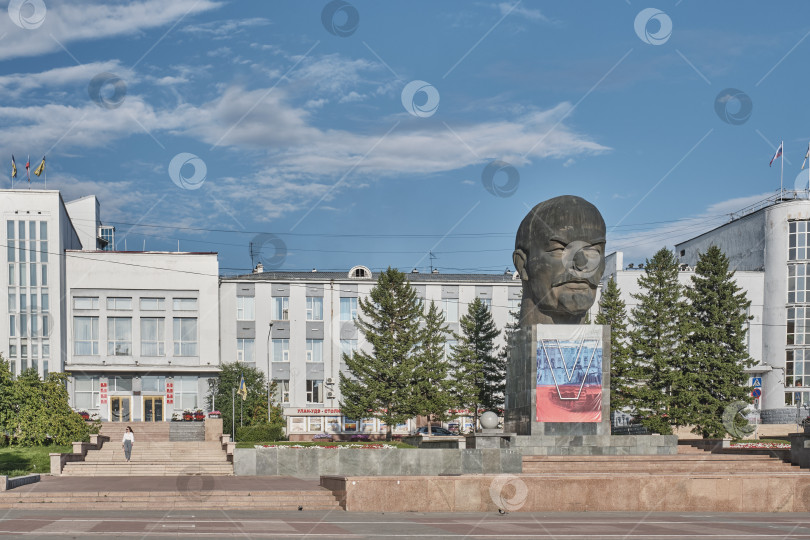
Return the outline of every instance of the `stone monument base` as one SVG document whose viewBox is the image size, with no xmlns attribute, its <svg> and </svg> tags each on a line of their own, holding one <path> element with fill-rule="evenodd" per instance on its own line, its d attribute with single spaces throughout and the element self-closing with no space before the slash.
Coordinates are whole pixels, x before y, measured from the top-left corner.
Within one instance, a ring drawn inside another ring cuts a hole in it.
<svg viewBox="0 0 810 540">
<path fill-rule="evenodd" d="M 494 433 L 477 433 L 467 437 L 467 448 L 496 448 L 517 450 L 523 455 L 549 456 L 555 455 L 677 455 L 678 436 L 670 435 L 560 435 L 557 436 L 505 434 L 496 430 L 486 430 Z"/>
</svg>

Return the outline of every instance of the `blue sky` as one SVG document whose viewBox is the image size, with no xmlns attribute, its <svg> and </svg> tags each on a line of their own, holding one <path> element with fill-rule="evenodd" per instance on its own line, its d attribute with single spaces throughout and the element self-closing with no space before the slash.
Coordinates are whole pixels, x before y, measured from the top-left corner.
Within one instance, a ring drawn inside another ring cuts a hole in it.
<svg viewBox="0 0 810 540">
<path fill-rule="evenodd" d="M 128 2 L 13 0 L 0 15 L 0 141 L 7 164 L 14 153 L 19 167 L 29 153 L 33 168 L 46 153 L 48 187 L 62 190 L 67 200 L 93 193 L 101 199 L 104 222 L 115 225 L 121 249 L 177 250 L 218 252 L 222 273 L 247 272 L 251 265 L 249 243 L 269 267 L 293 270 L 346 270 L 354 265 L 429 270 L 430 261 L 443 272 L 500 272 L 510 267 L 514 235 L 521 218 L 536 203 L 561 194 L 581 195 L 599 207 L 609 228 L 607 251 L 624 250 L 626 262 L 640 262 L 657 250 L 726 222 L 729 214 L 777 192 L 781 164 L 767 165 L 781 139 L 785 142 L 784 185 L 793 190 L 810 138 L 807 103 L 810 8 L 806 2 L 780 2 L 778 8 L 753 2 L 538 2 L 447 2 L 142 0 Z M 497 169 L 487 187 L 486 169 Z"/>
</svg>

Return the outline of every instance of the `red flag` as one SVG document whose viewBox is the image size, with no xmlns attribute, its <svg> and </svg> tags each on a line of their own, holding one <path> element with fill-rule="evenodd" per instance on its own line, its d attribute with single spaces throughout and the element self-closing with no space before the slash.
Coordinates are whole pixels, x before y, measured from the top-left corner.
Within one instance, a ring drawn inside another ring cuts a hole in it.
<svg viewBox="0 0 810 540">
<path fill-rule="evenodd" d="M 771 160 L 769 164 L 769 168 L 775 160 L 781 156 L 782 156 L 783 150 L 783 143 L 780 143 L 780 145 L 777 150 L 775 154 Z"/>
<path fill-rule="evenodd" d="M 29 183 L 30 183 L 30 155 L 29 155 L 25 166 Z"/>
</svg>

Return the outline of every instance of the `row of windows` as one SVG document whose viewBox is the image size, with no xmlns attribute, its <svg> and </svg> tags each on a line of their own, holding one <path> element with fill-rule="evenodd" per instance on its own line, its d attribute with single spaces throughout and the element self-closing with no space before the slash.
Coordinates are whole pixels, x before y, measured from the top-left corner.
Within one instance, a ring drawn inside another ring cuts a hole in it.
<svg viewBox="0 0 810 540">
<path fill-rule="evenodd" d="M 255 339 L 237 339 L 237 340 L 237 361 L 251 363 L 255 362 Z M 271 345 L 271 358 L 273 362 L 290 362 L 289 349 L 289 339 L 273 339 Z M 306 362 L 323 362 L 323 339 L 307 339 L 305 347 Z M 342 354 L 346 354 L 351 357 L 357 349 L 358 345 L 358 340 L 354 339 L 340 340 Z"/>
<path fill-rule="evenodd" d="M 48 279 L 47 264 L 41 263 L 40 264 L 34 263 L 27 264 L 25 263 L 9 263 L 8 268 L 8 286 L 28 287 L 29 285 L 32 287 L 48 285 Z"/>
<path fill-rule="evenodd" d="M 145 297 L 140 299 L 140 311 L 165 311 L 165 298 L 161 297 Z M 132 310 L 132 297 L 107 297 L 106 302 L 107 310 Z M 81 310 L 95 310 L 99 309 L 99 297 L 74 297 L 73 302 L 74 309 Z M 197 310 L 197 298 L 172 298 L 173 311 L 192 311 Z"/>
<path fill-rule="evenodd" d="M 30 357 L 34 359 L 41 358 L 45 359 L 49 358 L 50 354 L 49 340 L 45 339 L 40 341 L 33 341 L 23 340 L 19 345 L 20 358 L 24 360 Z M 16 340 L 10 340 L 9 345 L 8 354 L 10 358 L 16 358 L 18 354 L 18 345 Z"/>
<path fill-rule="evenodd" d="M 34 338 L 41 337 L 48 337 L 52 331 L 51 324 L 52 320 L 48 314 L 37 315 L 35 314 L 19 313 L 21 314 L 9 314 L 9 337 L 30 337 Z"/>
<path fill-rule="evenodd" d="M 255 297 L 237 297 L 237 320 L 255 320 Z M 271 301 L 271 320 L 289 320 L 289 297 L 273 297 Z M 306 297 L 306 321 L 323 321 L 323 297 Z M 340 321 L 351 321 L 357 318 L 358 304 L 358 299 L 353 297 L 340 297 Z M 446 322 L 454 323 L 459 321 L 458 299 L 444 299 L 441 303 Z M 518 307 L 518 300 L 509 300 L 509 307 L 510 311 Z M 491 307 L 491 299 L 481 298 L 487 307 Z"/>
<path fill-rule="evenodd" d="M 306 380 L 306 402 L 309 404 L 323 404 L 325 396 L 324 387 L 324 382 L 321 378 L 317 380 Z M 278 402 L 287 405 L 290 401 L 289 379 L 276 379 L 276 390 L 273 399 Z"/>
<path fill-rule="evenodd" d="M 27 295 L 24 289 L 18 296 L 16 287 L 9 287 L 8 292 L 8 312 L 13 313 L 18 311 L 23 312 L 36 312 L 38 311 L 49 312 L 49 293 L 47 288 L 38 289 L 31 289 Z"/>
<path fill-rule="evenodd" d="M 37 240 L 37 221 L 27 221 L 21 220 L 16 222 L 16 226 L 14 220 L 7 220 L 7 241 L 16 240 L 24 240 L 26 239 Z M 39 221 L 39 240 L 47 240 L 48 223 L 45 221 Z"/>
<path fill-rule="evenodd" d="M 9 360 L 9 367 L 12 377 L 15 377 L 19 375 L 24 371 L 28 369 L 33 369 L 39 373 L 40 361 L 36 358 L 22 358 L 19 360 L 20 370 L 18 374 L 17 369 L 17 360 L 13 358 Z M 49 371 L 49 362 L 46 358 L 41 360 L 42 372 L 42 377 L 43 379 L 47 378 Z"/>
<path fill-rule="evenodd" d="M 788 252 L 788 260 L 792 261 L 809 259 L 810 252 L 807 251 L 810 244 L 808 236 L 810 232 L 807 221 L 789 221 Z"/>
<path fill-rule="evenodd" d="M 88 376 L 76 375 L 74 379 L 74 407 L 81 409 L 98 409 L 100 405 L 100 379 L 96 376 Z M 175 408 L 196 408 L 198 403 L 197 376 L 174 376 L 172 380 L 174 393 Z M 164 393 L 166 386 L 166 376 L 141 376 L 141 393 Z M 107 393 L 124 393 L 131 392 L 133 388 L 133 378 L 129 376 L 110 376 L 108 380 Z"/>
<path fill-rule="evenodd" d="M 133 356 L 132 343 L 132 317 L 108 317 L 106 321 L 107 335 L 107 356 Z M 74 354 L 86 356 L 91 355 L 99 355 L 99 317 L 74 316 L 73 322 Z M 165 356 L 165 317 L 140 318 L 141 339 L 140 344 L 140 356 L 149 357 Z M 197 356 L 197 318 L 172 318 L 173 341 L 173 356 Z"/>
</svg>

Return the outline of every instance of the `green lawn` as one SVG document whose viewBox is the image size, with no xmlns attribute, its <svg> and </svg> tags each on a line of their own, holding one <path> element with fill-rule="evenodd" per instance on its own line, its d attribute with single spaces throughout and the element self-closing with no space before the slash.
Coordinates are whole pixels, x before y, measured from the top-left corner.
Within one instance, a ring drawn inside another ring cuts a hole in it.
<svg viewBox="0 0 810 540">
<path fill-rule="evenodd" d="M 261 445 L 265 444 L 283 446 L 298 445 L 307 447 L 314 446 L 345 446 L 353 444 L 373 445 L 374 444 L 386 444 L 400 448 L 414 448 L 416 447 L 397 441 L 392 441 L 388 442 L 384 441 L 377 441 L 333 442 L 291 441 L 276 441 L 274 442 L 237 442 L 236 447 L 239 448 L 252 448 L 257 444 Z"/>
<path fill-rule="evenodd" d="M 50 459 L 49 454 L 53 452 L 67 453 L 72 451 L 72 446 L 56 446 L 24 447 L 17 446 L 0 448 L 0 475 L 13 476 L 19 476 L 27 474 L 36 473 L 45 474 L 50 472 Z"/>
</svg>

